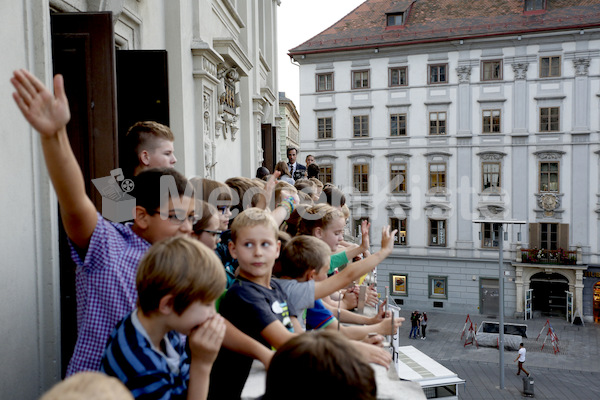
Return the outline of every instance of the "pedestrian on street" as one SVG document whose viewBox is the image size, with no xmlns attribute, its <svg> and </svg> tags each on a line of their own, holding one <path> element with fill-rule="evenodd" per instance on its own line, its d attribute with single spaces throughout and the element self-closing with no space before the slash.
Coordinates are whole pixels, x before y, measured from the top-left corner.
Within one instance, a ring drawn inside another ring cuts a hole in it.
<svg viewBox="0 0 600 400">
<path fill-rule="evenodd" d="M 529 376 L 529 372 L 524 369 L 523 366 L 524 363 L 526 358 L 526 350 L 523 343 L 520 343 L 520 347 L 518 351 L 518 355 L 516 359 L 513 361 L 518 361 L 518 371 L 516 375 L 520 375 L 521 370 L 528 376 Z"/>
<path fill-rule="evenodd" d="M 427 318 L 427 315 L 424 311 L 421 317 L 421 319 L 420 326 L 421 324 L 421 339 L 424 340 L 426 339 Z"/>
<path fill-rule="evenodd" d="M 419 328 L 418 324 L 419 320 L 419 316 L 418 311 L 414 311 L 411 317 L 411 330 L 409 334 L 409 338 L 414 338 L 416 339 Z"/>
</svg>

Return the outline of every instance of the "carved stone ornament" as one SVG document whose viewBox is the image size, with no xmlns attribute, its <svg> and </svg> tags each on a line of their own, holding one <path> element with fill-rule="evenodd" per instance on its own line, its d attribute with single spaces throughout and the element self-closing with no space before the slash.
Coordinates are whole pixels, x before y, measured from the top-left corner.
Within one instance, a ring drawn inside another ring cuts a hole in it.
<svg viewBox="0 0 600 400">
<path fill-rule="evenodd" d="M 482 153 L 480 156 L 482 161 L 500 161 L 502 160 L 504 155 L 500 153 L 497 153 L 491 152 L 489 153 Z"/>
<path fill-rule="evenodd" d="M 512 64 L 513 72 L 514 72 L 515 80 L 521 80 L 526 79 L 526 75 L 528 68 L 528 63 L 514 63 L 516 64 Z"/>
<path fill-rule="evenodd" d="M 590 59 L 584 58 L 577 58 L 573 60 L 575 71 L 576 76 L 587 76 L 589 71 Z"/>
<path fill-rule="evenodd" d="M 471 70 L 471 66 L 465 65 L 461 66 L 458 66 L 456 69 L 458 75 L 458 79 L 459 83 L 469 83 L 470 81 Z"/>
<path fill-rule="evenodd" d="M 560 207 L 560 198 L 556 194 L 550 193 L 544 193 L 538 197 L 538 203 L 541 208 L 546 212 L 552 212 Z"/>
<path fill-rule="evenodd" d="M 542 160 L 558 160 L 562 158 L 562 152 L 539 152 L 541 153 L 537 153 L 537 157 Z"/>
</svg>

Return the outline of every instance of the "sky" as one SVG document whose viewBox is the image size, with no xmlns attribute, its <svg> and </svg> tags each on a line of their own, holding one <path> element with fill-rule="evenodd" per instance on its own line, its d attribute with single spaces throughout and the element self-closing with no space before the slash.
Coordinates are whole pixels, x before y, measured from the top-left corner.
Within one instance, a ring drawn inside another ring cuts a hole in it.
<svg viewBox="0 0 600 400">
<path fill-rule="evenodd" d="M 287 54 L 289 50 L 303 43 L 328 28 L 364 2 L 366 0 L 281 0 L 281 4 L 278 8 L 278 61 L 279 75 L 278 80 L 279 92 L 286 92 L 286 97 L 292 100 L 300 112 L 299 95 L 299 67 L 291 63 L 291 59 Z"/>
</svg>

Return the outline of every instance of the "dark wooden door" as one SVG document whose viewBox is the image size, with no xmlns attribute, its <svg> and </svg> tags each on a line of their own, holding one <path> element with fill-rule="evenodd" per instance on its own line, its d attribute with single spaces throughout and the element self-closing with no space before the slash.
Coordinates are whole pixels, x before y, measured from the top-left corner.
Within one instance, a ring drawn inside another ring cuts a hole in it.
<svg viewBox="0 0 600 400">
<path fill-rule="evenodd" d="M 63 13 L 51 15 L 52 37 L 52 51 L 54 74 L 59 73 L 64 76 L 65 88 L 71 111 L 71 120 L 67 127 L 70 142 L 83 173 L 87 193 L 100 211 L 102 198 L 91 183 L 91 179 L 110 175 L 110 171 L 117 166 L 118 154 L 114 49 L 114 39 L 111 13 Z M 76 323 L 75 266 L 70 257 L 70 251 L 64 229 L 60 226 L 60 265 L 62 374 L 64 375 L 74 347 L 77 331 Z"/>
<path fill-rule="evenodd" d="M 272 173 L 278 160 L 276 148 L 277 143 L 276 138 L 276 128 L 269 124 L 261 124 L 261 130 L 263 154 L 263 162 L 262 166 L 268 168 Z"/>
</svg>

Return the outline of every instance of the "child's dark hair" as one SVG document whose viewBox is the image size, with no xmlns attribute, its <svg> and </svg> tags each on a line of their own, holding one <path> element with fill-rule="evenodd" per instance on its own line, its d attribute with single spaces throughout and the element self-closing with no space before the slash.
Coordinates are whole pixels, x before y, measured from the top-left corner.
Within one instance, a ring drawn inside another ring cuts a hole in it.
<svg viewBox="0 0 600 400">
<path fill-rule="evenodd" d="M 207 303 L 214 301 L 225 290 L 226 278 L 222 263 L 213 251 L 199 241 L 186 236 L 177 236 L 157 242 L 149 249 L 140 262 L 137 273 L 136 280 L 139 307 L 146 316 L 158 310 L 160 301 L 163 297 L 170 294 L 174 296 L 173 308 L 176 313 L 181 315 L 189 305 L 196 301 Z"/>
<path fill-rule="evenodd" d="M 133 178 L 134 184 L 134 190 L 130 193 L 136 200 L 136 206 L 141 206 L 150 214 L 158 212 L 163 202 L 168 200 L 171 193 L 166 190 L 166 186 L 161 189 L 161 178 L 164 176 L 173 178 L 177 192 L 181 198 L 185 195 L 194 196 L 193 186 L 189 185 L 187 178 L 173 168 L 159 167 L 161 168 L 151 168 L 143 171 L 138 175 Z"/>
<path fill-rule="evenodd" d="M 286 232 L 279 229 L 278 234 L 278 238 L 281 244 L 280 247 L 282 249 L 292 240 L 292 236 Z M 278 277 L 282 276 L 281 273 L 281 266 L 280 261 L 281 257 L 281 253 L 280 251 L 280 255 L 276 260 L 273 267 L 272 271 L 272 275 L 276 277 Z"/>
<path fill-rule="evenodd" d="M 194 233 L 198 235 L 202 234 L 202 230 L 207 228 L 210 221 L 213 217 L 218 216 L 218 211 L 216 207 L 209 203 L 205 201 L 201 200 L 196 200 L 196 212 L 199 219 L 194 225 L 193 228 Z"/>
<path fill-rule="evenodd" d="M 346 201 L 345 195 L 341 190 L 336 187 L 332 185 L 326 185 L 323 189 L 322 194 L 318 202 L 321 203 L 325 201 L 330 205 L 334 207 L 341 207 L 345 205 Z M 325 195 L 325 199 L 323 199 L 323 194 Z"/>
<path fill-rule="evenodd" d="M 317 273 L 322 267 L 326 267 L 329 259 L 331 255 L 331 251 L 328 245 L 323 241 L 312 236 L 305 235 L 301 235 L 293 238 L 282 250 L 279 258 L 281 266 L 280 276 L 288 277 L 294 279 L 303 277 L 307 271 L 316 270 Z"/>
<path fill-rule="evenodd" d="M 318 178 L 320 170 L 318 164 L 314 163 L 307 166 L 307 176 L 309 179 L 312 178 Z"/>
<path fill-rule="evenodd" d="M 267 373 L 266 384 L 266 391 L 262 400 L 297 399 L 306 399 L 315 398 L 315 388 L 318 388 L 318 398 L 329 399 L 344 399 L 375 400 L 377 393 L 375 374 L 371 366 L 358 355 L 347 339 L 338 332 L 322 330 L 303 333 L 289 340 L 278 349 L 272 360 Z M 293 390 L 290 390 L 289 381 L 290 376 L 300 377 L 309 384 L 295 385 Z"/>
</svg>

